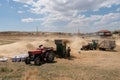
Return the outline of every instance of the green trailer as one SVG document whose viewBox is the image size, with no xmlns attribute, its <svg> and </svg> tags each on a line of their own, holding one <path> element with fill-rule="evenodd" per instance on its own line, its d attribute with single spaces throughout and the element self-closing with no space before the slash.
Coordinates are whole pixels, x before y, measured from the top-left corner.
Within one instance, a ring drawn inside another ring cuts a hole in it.
<svg viewBox="0 0 120 80">
<path fill-rule="evenodd" d="M 63 40 L 59 39 L 61 40 L 55 40 L 56 48 L 56 53 L 59 57 L 64 58 L 66 57 L 66 46 L 68 42 L 67 40 Z"/>
</svg>

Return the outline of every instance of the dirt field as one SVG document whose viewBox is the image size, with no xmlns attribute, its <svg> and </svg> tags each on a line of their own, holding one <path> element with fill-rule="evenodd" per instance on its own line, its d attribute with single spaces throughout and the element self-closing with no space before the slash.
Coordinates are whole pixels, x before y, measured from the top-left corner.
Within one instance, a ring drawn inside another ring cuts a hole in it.
<svg viewBox="0 0 120 80">
<path fill-rule="evenodd" d="M 28 50 L 33 50 L 37 48 L 40 44 L 43 44 L 45 46 L 51 46 L 55 48 L 54 40 L 57 39 L 66 39 L 70 41 L 71 42 L 67 45 L 70 46 L 72 51 L 71 52 L 72 57 L 69 59 L 64 59 L 56 58 L 54 63 L 46 63 L 40 66 L 34 66 L 33 64 L 29 65 L 27 65 L 23 62 L 17 62 L 15 63 L 10 60 L 7 62 L 0 62 L 0 80 L 120 80 L 120 38 L 116 39 L 117 48 L 113 51 L 98 51 L 100 50 L 92 51 L 80 51 L 80 49 L 82 45 L 87 43 L 88 42 L 92 39 L 95 39 L 93 38 L 83 38 L 76 36 L 55 36 L 51 35 L 53 36 L 46 36 L 48 37 L 40 36 L 35 36 L 37 37 L 31 36 L 0 36 L 0 56 L 4 56 L 10 58 L 18 54 L 27 53 Z"/>
</svg>

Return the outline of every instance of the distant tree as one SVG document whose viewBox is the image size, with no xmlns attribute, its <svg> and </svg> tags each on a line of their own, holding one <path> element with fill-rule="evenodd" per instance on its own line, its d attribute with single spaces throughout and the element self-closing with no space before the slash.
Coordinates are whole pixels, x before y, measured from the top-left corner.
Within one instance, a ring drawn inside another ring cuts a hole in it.
<svg viewBox="0 0 120 80">
<path fill-rule="evenodd" d="M 119 34 L 119 31 L 113 31 L 113 34 Z"/>
</svg>

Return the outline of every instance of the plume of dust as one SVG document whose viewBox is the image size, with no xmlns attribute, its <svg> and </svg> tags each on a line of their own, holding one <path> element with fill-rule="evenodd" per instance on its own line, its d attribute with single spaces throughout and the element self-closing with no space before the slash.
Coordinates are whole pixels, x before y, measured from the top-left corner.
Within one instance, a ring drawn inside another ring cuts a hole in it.
<svg viewBox="0 0 120 80">
<path fill-rule="evenodd" d="M 39 71 L 40 70 L 35 69 L 33 70 L 29 70 L 25 72 L 24 77 L 20 80 L 39 80 L 38 76 L 39 74 L 38 70 Z M 40 80 L 41 80 L 41 79 L 40 78 Z"/>
<path fill-rule="evenodd" d="M 74 55 L 76 55 L 82 46 L 83 45 L 85 45 L 89 42 L 85 39 L 80 37 L 75 37 L 77 36 L 73 37 L 72 36 L 71 42 L 68 44 L 71 48 L 71 53 Z"/>
<path fill-rule="evenodd" d="M 120 39 L 118 39 L 117 41 L 116 39 L 116 43 L 119 47 L 120 45 Z"/>
</svg>

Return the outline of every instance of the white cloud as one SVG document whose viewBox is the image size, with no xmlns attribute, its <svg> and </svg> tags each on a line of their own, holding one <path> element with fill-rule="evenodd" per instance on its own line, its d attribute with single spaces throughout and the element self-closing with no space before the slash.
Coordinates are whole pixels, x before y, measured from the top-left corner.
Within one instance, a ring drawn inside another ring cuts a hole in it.
<svg viewBox="0 0 120 80">
<path fill-rule="evenodd" d="M 23 5 L 23 7 L 30 7 L 27 5 Z"/>
<path fill-rule="evenodd" d="M 72 30 L 72 29 L 82 27 L 87 27 L 85 26 L 92 27 L 99 27 L 103 26 L 106 27 L 111 25 L 112 27 L 112 24 L 116 24 L 117 25 L 120 20 L 120 13 L 110 13 L 103 15 L 92 15 L 89 17 L 87 17 L 84 15 L 79 14 L 82 12 L 89 11 L 89 10 L 92 11 L 99 10 L 101 8 L 105 8 L 103 7 L 109 8 L 113 6 L 111 5 L 120 5 L 120 1 L 118 0 L 73 0 L 75 1 L 71 0 L 36 0 L 38 1 L 30 0 L 12 0 L 18 2 L 25 4 L 22 6 L 27 7 L 30 5 L 29 10 L 31 13 L 35 14 L 44 15 L 42 19 L 40 18 L 28 18 L 22 19 L 22 22 L 27 22 L 42 21 L 42 25 L 46 27 L 52 27 L 55 25 L 51 25 L 59 21 L 60 22 L 70 22 L 64 26 L 63 27 L 68 29 L 68 28 Z M 118 7 L 118 9 L 117 12 L 119 9 Z"/>
<path fill-rule="evenodd" d="M 24 22 L 28 22 L 27 23 L 36 21 L 40 21 L 43 20 L 39 18 L 39 19 L 27 18 L 25 18 L 20 21 Z"/>
<path fill-rule="evenodd" d="M 109 28 L 107 29 L 111 28 L 118 27 L 120 28 L 119 23 L 120 25 L 119 21 L 120 23 L 120 13 L 108 13 L 110 14 L 102 15 L 93 15 L 89 17 L 84 16 L 86 15 L 80 15 L 75 17 L 71 17 L 61 16 L 60 14 L 58 15 L 56 15 L 52 16 L 54 15 L 49 15 L 49 17 L 39 18 L 38 19 L 30 18 L 22 19 L 22 22 L 30 22 L 39 21 L 43 21 L 43 23 L 41 25 L 45 27 L 47 31 L 48 30 L 49 32 L 49 30 L 53 30 L 53 29 L 57 31 L 57 30 L 66 31 L 64 30 L 72 31 L 76 29 L 79 29 L 79 27 L 87 28 L 86 29 L 82 31 L 85 32 L 85 31 L 88 32 L 103 28 Z M 57 22 L 56 21 L 60 22 L 64 21 L 63 22 L 67 21 L 70 22 L 62 27 L 64 28 L 58 27 L 53 26 L 55 25 L 51 25 Z M 58 18 L 57 16 L 58 16 L 60 17 Z M 90 30 L 91 29 L 93 30 Z"/>
<path fill-rule="evenodd" d="M 118 0 L 74 0 L 76 1 L 70 0 L 36 0 L 38 1 L 30 0 L 12 0 L 14 1 L 22 3 L 24 3 L 25 7 L 27 5 L 28 8 L 28 4 L 29 5 L 33 6 L 30 8 L 31 13 L 38 14 L 44 14 L 46 13 L 53 14 L 53 15 L 57 13 L 62 13 L 60 14 L 71 16 L 70 14 L 74 14 L 74 12 L 80 12 L 90 10 L 94 10 L 92 11 L 97 10 L 98 10 L 103 7 L 110 7 L 114 4 L 118 5 L 119 3 L 120 5 L 120 1 Z"/>
<path fill-rule="evenodd" d="M 102 15 L 93 15 L 89 17 L 81 16 L 77 18 L 76 19 L 78 20 L 73 19 L 72 22 L 74 22 L 78 23 L 78 24 L 90 26 L 90 25 L 94 26 L 98 27 L 96 26 L 101 26 L 102 25 L 103 26 L 113 22 L 120 21 L 120 13 L 108 13 L 110 14 Z M 72 24 L 74 23 L 70 23 Z"/>
<path fill-rule="evenodd" d="M 116 5 L 120 4 L 120 1 L 118 0 L 105 0 L 105 2 L 101 4 L 101 7 L 111 7 L 113 4 Z"/>
<path fill-rule="evenodd" d="M 105 25 L 109 24 L 115 21 L 119 21 L 120 19 L 120 13 L 110 13 L 108 14 L 100 17 L 102 18 L 97 22 L 95 24 L 96 26 L 100 25 L 98 26 Z"/>
<path fill-rule="evenodd" d="M 118 22 L 113 22 L 107 25 L 107 27 L 111 28 L 115 28 L 116 30 L 120 30 L 120 21 L 116 21 Z"/>
<path fill-rule="evenodd" d="M 36 0 L 38 1 L 30 0 L 12 0 L 14 1 L 22 3 L 24 3 L 24 6 L 28 7 L 28 5 L 32 5 L 31 6 L 29 10 L 31 13 L 38 14 L 46 14 L 50 15 L 48 14 L 52 15 L 50 14 L 54 15 L 59 14 L 59 13 L 66 16 L 75 16 L 72 14 L 76 14 L 84 11 L 92 10 L 95 11 L 93 10 L 98 10 L 103 7 L 110 7 L 115 4 L 117 5 L 120 4 L 120 1 L 118 0 L 74 0 L 76 1 L 70 0 Z"/>
<path fill-rule="evenodd" d="M 12 0 L 14 1 L 22 3 L 29 4 L 29 5 L 33 3 L 35 1 L 31 0 Z"/>
<path fill-rule="evenodd" d="M 70 30 L 68 31 L 72 30 L 71 31 L 76 29 L 76 30 L 80 28 L 81 28 L 83 32 L 90 32 L 95 31 L 101 29 L 112 29 L 110 30 L 114 29 L 112 30 L 116 29 L 117 26 L 120 30 L 120 28 L 119 23 L 120 25 L 119 21 L 120 23 L 120 13 L 108 13 L 110 14 L 102 15 L 93 15 L 89 17 L 87 17 L 83 15 L 82 15 L 78 17 L 74 17 L 72 18 L 70 23 L 69 24 L 64 26 L 64 28 L 68 28 L 65 30 Z"/>
<path fill-rule="evenodd" d="M 24 11 L 16 11 L 20 14 L 24 13 Z"/>
<path fill-rule="evenodd" d="M 96 10 L 103 7 L 110 7 L 114 4 L 120 4 L 120 1 L 118 0 L 75 0 L 77 1 L 69 0 L 50 0 L 52 1 L 48 0 L 38 0 L 38 2 L 34 2 L 33 6 L 35 7 L 33 8 L 37 10 L 37 12 L 40 12 L 42 8 L 40 8 L 41 6 L 45 6 L 44 10 L 45 9 L 48 9 L 45 11 L 50 10 L 47 12 L 51 12 L 52 14 L 52 11 L 57 11 L 61 13 L 64 12 L 65 13 L 74 12 L 76 10 L 79 12 L 83 11 L 92 10 Z M 39 11 L 38 9 L 39 8 Z"/>
</svg>

